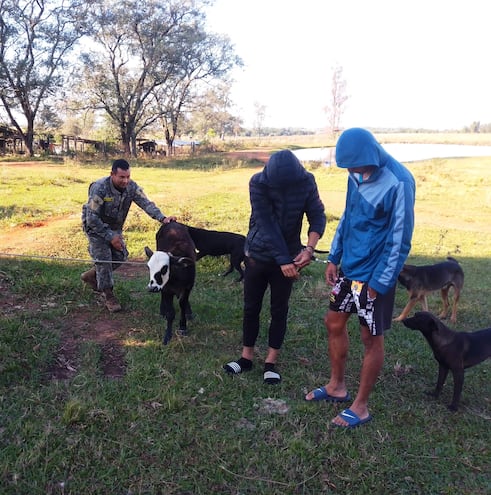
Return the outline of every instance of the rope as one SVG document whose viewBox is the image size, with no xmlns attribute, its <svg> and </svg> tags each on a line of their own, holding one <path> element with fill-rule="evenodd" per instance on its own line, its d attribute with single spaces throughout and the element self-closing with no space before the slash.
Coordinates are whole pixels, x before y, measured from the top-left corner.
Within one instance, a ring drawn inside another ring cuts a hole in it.
<svg viewBox="0 0 491 495">
<path fill-rule="evenodd" d="M 4 253 L 0 252 L 0 257 L 15 257 L 22 258 L 41 259 L 45 259 L 53 261 L 63 261 L 87 263 L 108 263 L 112 264 L 114 263 L 132 265 L 145 265 L 148 264 L 144 261 L 139 262 L 123 261 L 92 260 L 73 258 L 64 258 L 47 256 L 35 255 L 14 254 L 10 253 Z M 321 260 L 314 256 L 312 259 L 314 262 L 327 264 L 329 262 L 326 260 Z"/>
<path fill-rule="evenodd" d="M 9 253 L 4 253 L 0 252 L 0 257 L 16 257 L 20 258 L 43 259 L 47 259 L 53 261 L 68 261 L 73 262 L 92 263 L 108 263 L 112 264 L 115 263 L 119 264 L 136 265 L 146 265 L 146 262 L 142 261 L 141 262 L 121 261 L 93 260 L 82 259 L 72 258 L 64 258 L 48 256 L 34 255 L 15 254 Z"/>
</svg>

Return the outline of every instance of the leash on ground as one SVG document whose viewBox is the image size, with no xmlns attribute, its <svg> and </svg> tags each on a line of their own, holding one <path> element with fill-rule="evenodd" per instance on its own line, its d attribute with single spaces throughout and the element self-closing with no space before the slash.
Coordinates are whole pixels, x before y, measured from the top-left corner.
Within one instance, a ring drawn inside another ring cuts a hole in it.
<svg viewBox="0 0 491 495">
<path fill-rule="evenodd" d="M 119 261 L 97 260 L 98 259 L 92 260 L 73 258 L 65 258 L 48 256 L 34 255 L 30 255 L 10 253 L 4 253 L 0 252 L 0 257 L 30 258 L 31 259 L 39 259 L 62 262 L 61 261 L 67 262 L 90 263 L 90 264 L 99 263 L 107 263 L 114 264 L 112 263 L 131 265 L 145 265 L 148 263 L 144 261 L 137 262 L 127 261 Z"/>
</svg>

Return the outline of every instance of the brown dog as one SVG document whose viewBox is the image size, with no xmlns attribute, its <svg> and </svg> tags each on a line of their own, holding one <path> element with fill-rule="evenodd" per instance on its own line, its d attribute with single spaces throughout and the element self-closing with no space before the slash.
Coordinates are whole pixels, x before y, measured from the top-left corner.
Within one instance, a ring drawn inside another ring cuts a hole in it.
<svg viewBox="0 0 491 495">
<path fill-rule="evenodd" d="M 416 312 L 414 317 L 404 319 L 403 324 L 410 329 L 419 330 L 427 340 L 439 365 L 439 370 L 436 388 L 431 394 L 435 397 L 439 396 L 449 371 L 452 371 L 454 384 L 452 403 L 447 407 L 455 412 L 458 408 L 464 380 L 464 370 L 477 364 L 491 357 L 491 328 L 484 329 L 473 332 L 455 332 L 442 323 L 439 319 L 429 312 Z"/>
<path fill-rule="evenodd" d="M 440 290 L 443 304 L 443 308 L 438 318 L 446 318 L 448 311 L 450 305 L 448 295 L 450 287 L 454 287 L 454 297 L 450 322 L 455 323 L 457 318 L 457 305 L 464 282 L 464 274 L 462 268 L 454 258 L 448 257 L 446 261 L 432 265 L 418 266 L 405 264 L 397 280 L 408 290 L 409 296 L 409 301 L 399 316 L 393 321 L 401 321 L 407 317 L 417 302 L 421 302 L 423 311 L 428 311 L 427 294 L 433 291 Z"/>
</svg>

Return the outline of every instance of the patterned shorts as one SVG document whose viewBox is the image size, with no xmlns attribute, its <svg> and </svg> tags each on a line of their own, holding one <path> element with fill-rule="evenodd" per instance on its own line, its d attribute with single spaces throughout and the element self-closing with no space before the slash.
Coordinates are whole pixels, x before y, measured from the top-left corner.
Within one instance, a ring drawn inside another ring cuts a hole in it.
<svg viewBox="0 0 491 495">
<path fill-rule="evenodd" d="M 377 294 L 376 298 L 370 298 L 368 294 L 368 284 L 365 282 L 353 281 L 341 275 L 336 281 L 329 298 L 329 309 L 336 312 L 341 312 L 353 314 L 357 314 L 361 325 L 366 326 L 372 335 L 383 335 L 384 331 L 391 327 L 393 309 L 395 297 L 395 286 L 385 294 Z"/>
</svg>

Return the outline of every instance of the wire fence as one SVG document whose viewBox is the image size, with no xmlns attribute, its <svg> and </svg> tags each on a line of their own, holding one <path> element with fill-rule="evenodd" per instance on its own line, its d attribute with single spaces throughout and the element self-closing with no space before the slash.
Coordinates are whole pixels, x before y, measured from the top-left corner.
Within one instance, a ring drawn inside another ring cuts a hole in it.
<svg viewBox="0 0 491 495">
<path fill-rule="evenodd" d="M 53 261 L 66 262 L 88 263 L 92 264 L 97 263 L 108 263 L 112 264 L 116 262 L 112 261 L 104 260 L 98 260 L 74 258 L 67 258 L 47 256 L 35 255 L 30 255 L 11 253 L 4 253 L 0 252 L 0 257 L 24 258 L 35 259 L 40 259 Z M 116 263 L 120 264 L 133 265 L 145 265 L 148 263 L 145 261 L 117 261 Z M 312 259 L 314 262 L 327 264 L 328 260 L 322 260 L 314 256 Z"/>
<path fill-rule="evenodd" d="M 116 262 L 113 261 L 93 259 L 87 260 L 89 259 L 71 258 L 58 257 L 35 255 L 30 255 L 11 253 L 4 253 L 0 252 L 0 257 L 4 257 L 37 259 L 48 260 L 52 261 L 65 262 L 90 263 L 90 264 L 99 263 L 108 263 L 112 264 Z M 120 264 L 133 265 L 144 265 L 148 264 L 144 261 L 117 261 L 116 263 Z"/>
</svg>

